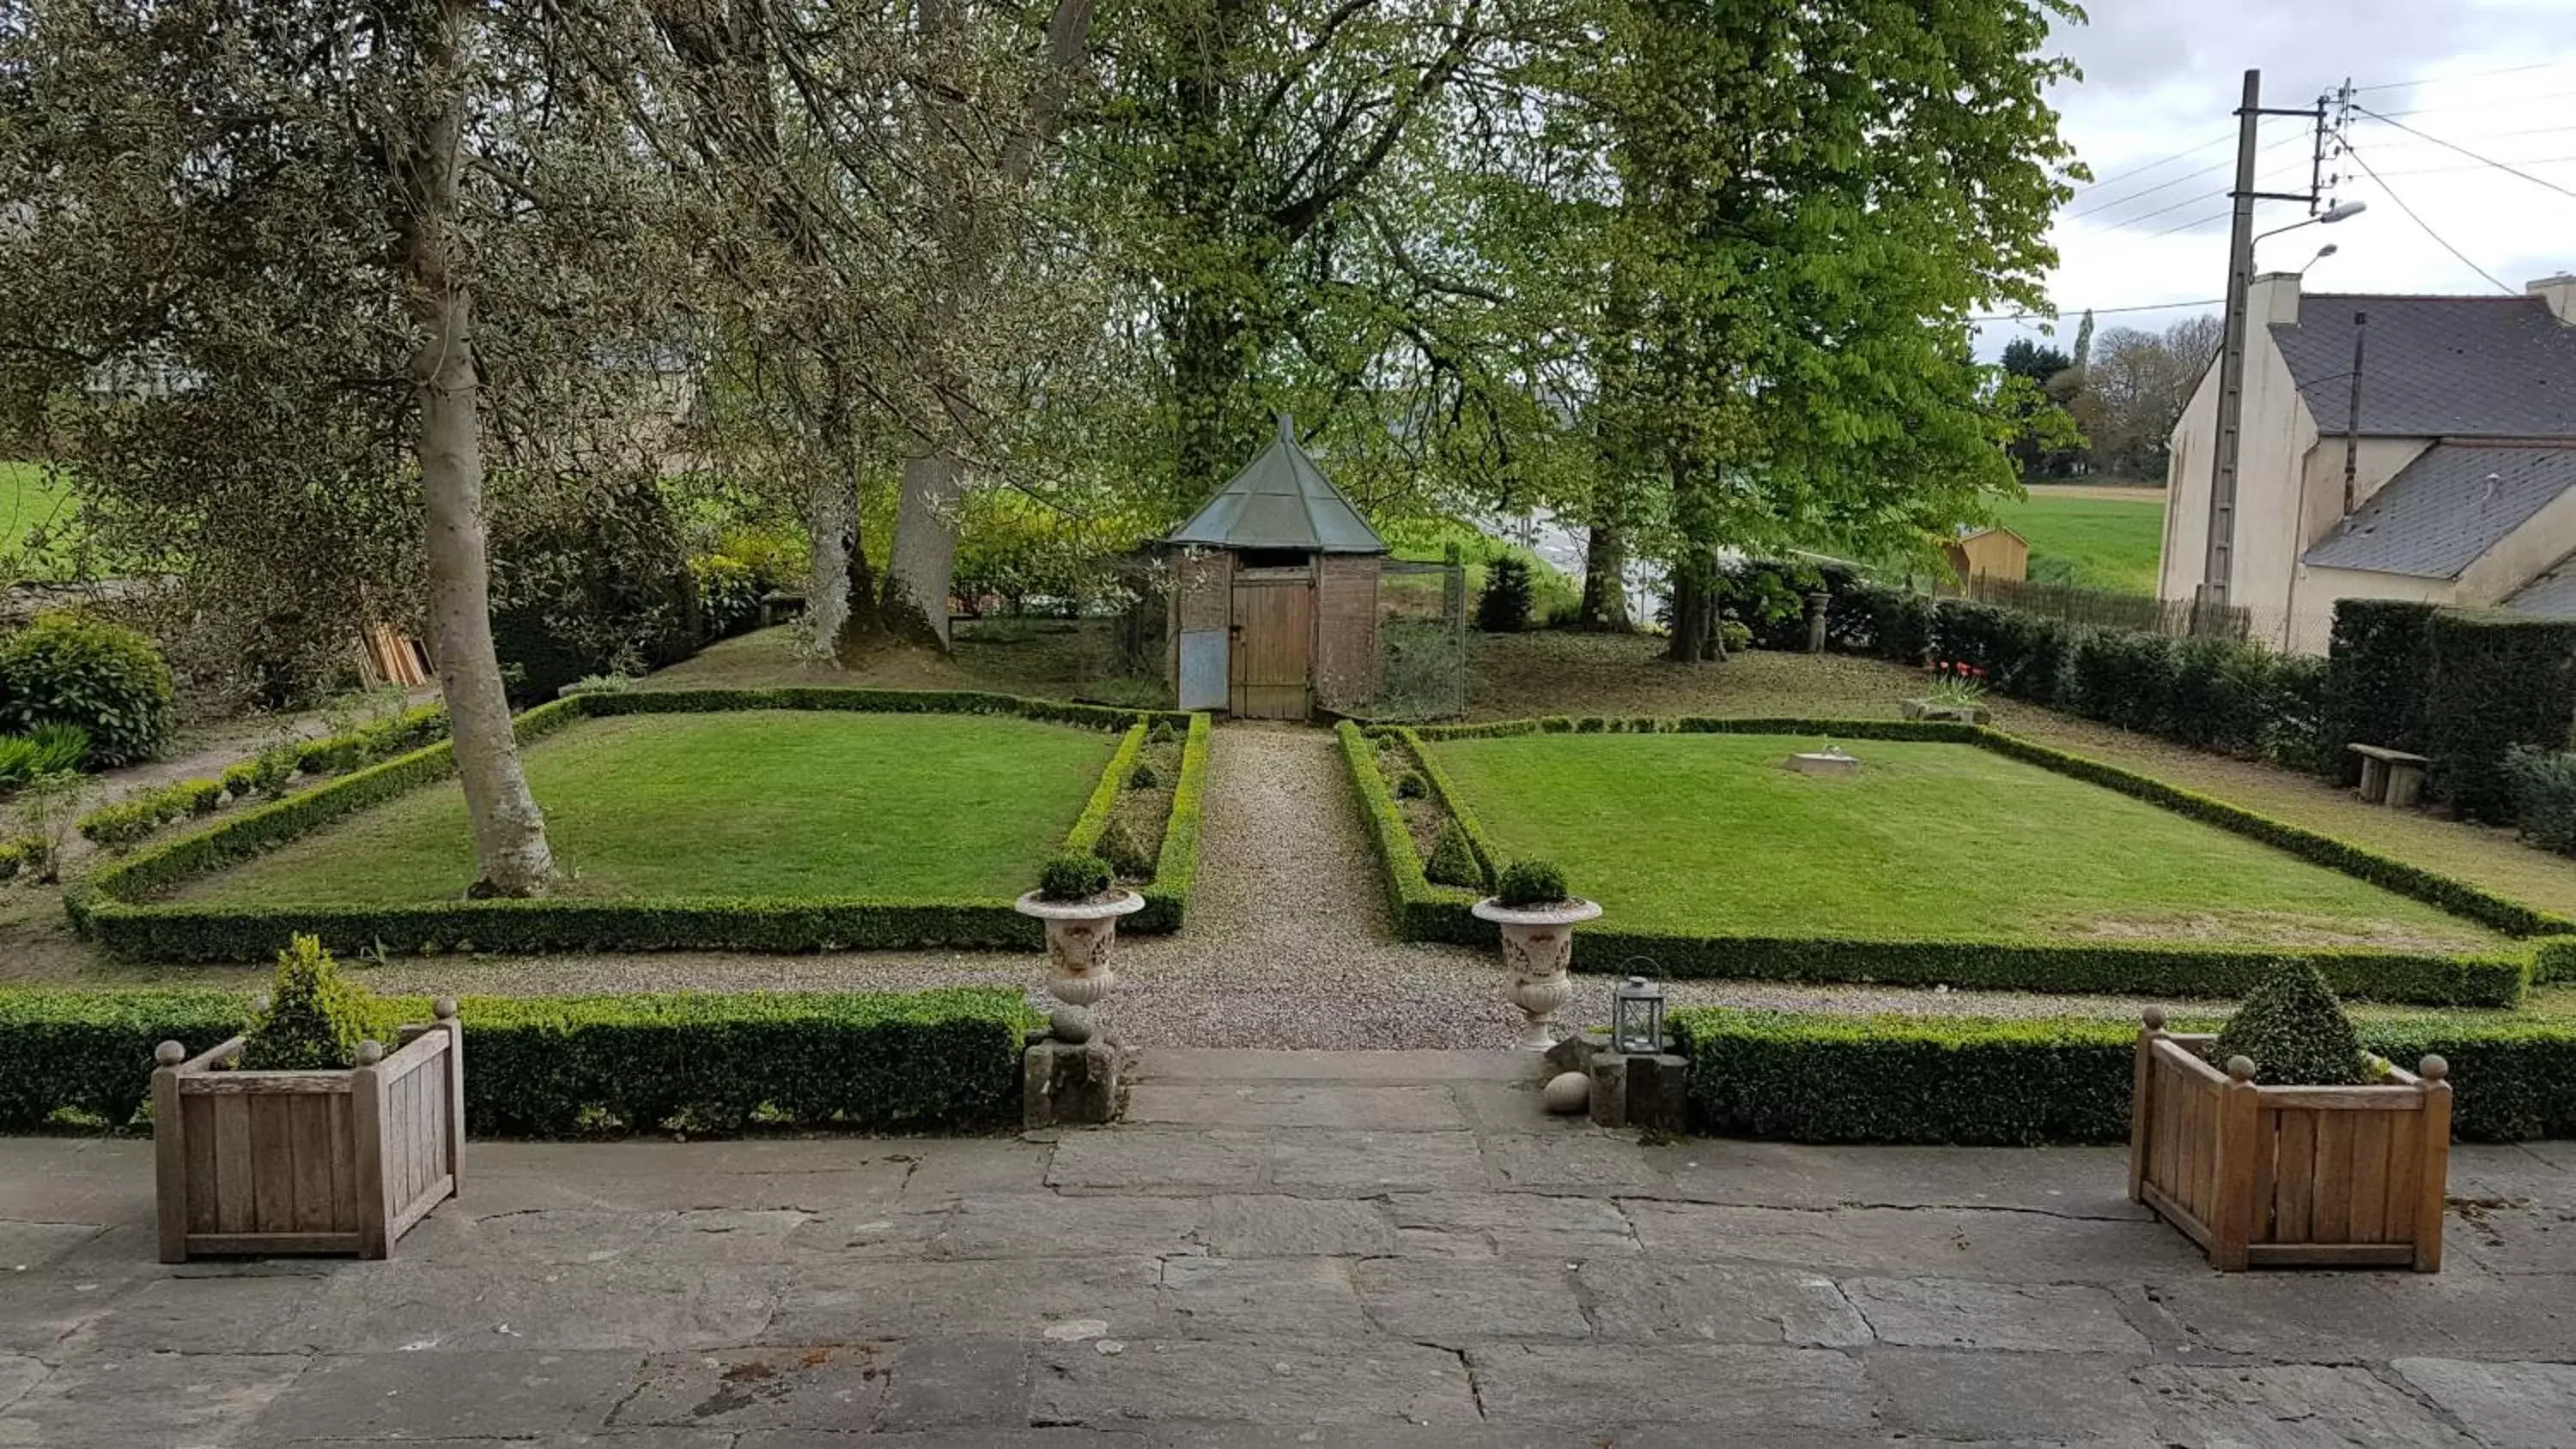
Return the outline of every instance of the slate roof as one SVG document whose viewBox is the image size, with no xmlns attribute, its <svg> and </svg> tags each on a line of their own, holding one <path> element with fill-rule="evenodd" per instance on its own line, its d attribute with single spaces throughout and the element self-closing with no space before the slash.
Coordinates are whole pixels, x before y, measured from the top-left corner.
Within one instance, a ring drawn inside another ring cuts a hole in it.
<svg viewBox="0 0 2576 1449">
<path fill-rule="evenodd" d="M 1295 439 L 1292 419 L 1280 414 L 1275 436 L 1251 462 L 1166 540 L 1175 544 L 1234 549 L 1275 549 L 1330 553 L 1387 553 L 1389 548 Z"/>
<path fill-rule="evenodd" d="M 2576 619 L 2576 555 L 2571 555 L 2540 575 L 2503 601 L 2503 607 L 2514 611 L 2550 617 Z"/>
<path fill-rule="evenodd" d="M 2301 297 L 2298 324 L 2275 323 L 2270 329 L 2321 432 L 2342 435 L 2349 411 L 2354 311 L 2368 313 L 2359 431 L 2360 435 L 2507 438 L 2576 438 L 2576 326 L 2559 323 L 2541 298 L 2316 294 Z"/>
<path fill-rule="evenodd" d="M 2487 446 L 2443 442 L 2418 457 L 2303 556 L 2308 565 L 2450 579 L 2576 483 L 2576 446 Z"/>
</svg>

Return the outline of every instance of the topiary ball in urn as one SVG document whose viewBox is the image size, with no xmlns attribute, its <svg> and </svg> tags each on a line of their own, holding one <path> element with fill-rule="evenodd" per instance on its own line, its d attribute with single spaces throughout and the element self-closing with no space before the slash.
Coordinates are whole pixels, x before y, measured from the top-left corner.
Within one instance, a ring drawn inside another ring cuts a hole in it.
<svg viewBox="0 0 2576 1449">
<path fill-rule="evenodd" d="M 1020 897 L 1014 908 L 1044 923 L 1050 966 L 1048 992 L 1069 1006 L 1089 1008 L 1108 995 L 1115 982 L 1109 966 L 1118 918 L 1143 908 L 1146 899 L 1137 892 L 1116 887 L 1112 865 L 1094 854 L 1069 852 L 1051 859 L 1041 871 L 1039 888 Z"/>
<path fill-rule="evenodd" d="M 1115 873 L 1108 862 L 1093 854 L 1068 852 L 1051 859 L 1041 870 L 1038 897 L 1048 903 L 1070 903 L 1083 901 L 1110 890 Z"/>
<path fill-rule="evenodd" d="M 1515 909 L 1531 909 L 1557 905 L 1570 899 L 1564 871 L 1552 862 L 1541 860 L 1525 860 L 1512 862 L 1502 873 L 1497 884 L 1496 899 L 1503 906 Z"/>
<path fill-rule="evenodd" d="M 2221 1065 L 2240 1054 L 2254 1062 L 2257 1080 L 2270 1085 L 2351 1085 L 2369 1081 L 2356 1032 L 2321 973 L 2309 962 L 2284 961 L 2253 987 L 2210 1047 L 2211 1060 Z"/>
</svg>

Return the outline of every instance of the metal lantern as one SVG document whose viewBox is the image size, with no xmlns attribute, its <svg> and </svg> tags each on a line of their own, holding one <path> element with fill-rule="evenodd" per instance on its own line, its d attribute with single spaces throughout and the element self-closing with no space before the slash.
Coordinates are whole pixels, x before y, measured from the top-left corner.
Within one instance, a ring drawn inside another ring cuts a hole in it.
<svg viewBox="0 0 2576 1449">
<path fill-rule="evenodd" d="M 1615 991 L 1611 1033 L 1614 1050 L 1621 1054 L 1652 1055 L 1662 1052 L 1665 993 L 1643 976 L 1632 976 Z"/>
</svg>

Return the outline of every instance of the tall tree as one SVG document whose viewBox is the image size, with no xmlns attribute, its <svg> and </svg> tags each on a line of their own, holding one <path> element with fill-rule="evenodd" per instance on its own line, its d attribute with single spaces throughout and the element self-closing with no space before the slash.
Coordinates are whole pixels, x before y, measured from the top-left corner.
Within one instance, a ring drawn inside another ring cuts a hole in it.
<svg viewBox="0 0 2576 1449">
<path fill-rule="evenodd" d="M 2159 334 L 2117 327 L 2104 334 L 2069 406 L 2089 443 L 2094 470 L 2120 477 L 2161 480 L 2169 469 L 2169 435 L 2218 350 L 2222 324 L 2216 315 L 2200 315 L 2176 321 Z"/>
</svg>

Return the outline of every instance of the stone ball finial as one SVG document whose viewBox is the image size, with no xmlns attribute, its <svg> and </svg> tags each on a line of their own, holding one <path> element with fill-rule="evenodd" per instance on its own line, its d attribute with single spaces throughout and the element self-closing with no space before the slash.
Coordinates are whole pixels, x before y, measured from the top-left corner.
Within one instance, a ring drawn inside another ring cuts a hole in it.
<svg viewBox="0 0 2576 1449">
<path fill-rule="evenodd" d="M 433 1002 L 433 1015 L 437 1020 L 444 1021 L 455 1019 L 458 1014 L 458 1003 L 454 996 L 440 996 Z"/>
<path fill-rule="evenodd" d="M 2231 1056 L 2225 1066 L 2231 1080 L 2240 1083 L 2250 1082 L 2254 1078 L 2256 1069 L 2255 1064 L 2251 1059 L 2243 1055 Z"/>
<path fill-rule="evenodd" d="M 384 1048 L 382 1044 L 373 1040 L 362 1040 L 357 1048 L 357 1065 L 362 1066 L 373 1066 L 380 1062 L 384 1055 Z"/>
<path fill-rule="evenodd" d="M 1069 1044 L 1080 1045 L 1091 1041 L 1095 1033 L 1095 1026 L 1091 1014 L 1082 1008 L 1067 1005 L 1055 1008 L 1049 1015 L 1049 1032 L 1055 1039 Z"/>
<path fill-rule="evenodd" d="M 184 1061 L 186 1056 L 185 1048 L 180 1042 L 173 1040 L 165 1040 L 156 1046 L 154 1056 L 156 1064 L 163 1067 L 175 1067 Z"/>
<path fill-rule="evenodd" d="M 2429 1082 L 2438 1082 L 2446 1079 L 2449 1070 L 2447 1060 L 2438 1054 L 2425 1056 L 2419 1065 L 2418 1076 L 2423 1080 Z"/>
<path fill-rule="evenodd" d="M 2161 1031 L 2166 1026 L 2167 1017 L 2164 1009 L 2158 1006 L 2148 1006 L 2143 1010 L 2142 1017 L 2145 1026 L 2150 1030 Z"/>
</svg>

